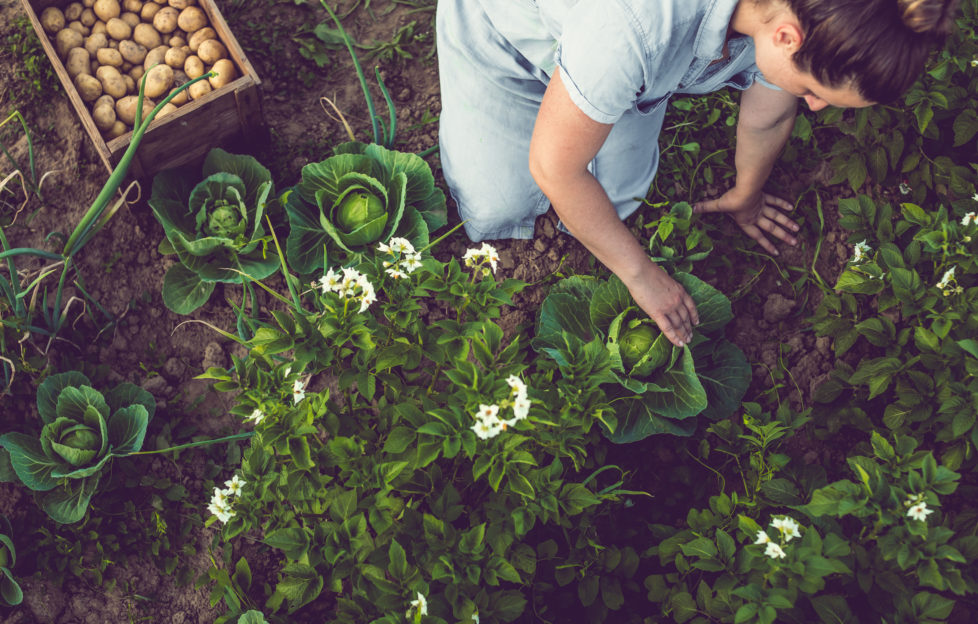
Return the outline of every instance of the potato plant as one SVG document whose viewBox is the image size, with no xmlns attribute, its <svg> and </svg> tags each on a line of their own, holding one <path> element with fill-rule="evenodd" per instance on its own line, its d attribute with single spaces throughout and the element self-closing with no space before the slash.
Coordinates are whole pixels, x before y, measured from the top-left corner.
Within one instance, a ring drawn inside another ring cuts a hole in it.
<svg viewBox="0 0 978 624">
<path fill-rule="evenodd" d="M 40 14 L 43 30 L 51 36 L 56 50 L 82 100 L 88 104 L 95 124 L 107 141 L 132 131 L 137 115 L 141 120 L 161 100 L 189 81 L 212 71 L 215 75 L 194 85 L 170 101 L 158 114 L 163 116 L 233 81 L 239 72 L 204 11 L 195 0 L 82 0 L 63 7 L 50 6 Z M 146 84 L 142 111 L 137 111 L 139 83 L 144 77 Z"/>
</svg>

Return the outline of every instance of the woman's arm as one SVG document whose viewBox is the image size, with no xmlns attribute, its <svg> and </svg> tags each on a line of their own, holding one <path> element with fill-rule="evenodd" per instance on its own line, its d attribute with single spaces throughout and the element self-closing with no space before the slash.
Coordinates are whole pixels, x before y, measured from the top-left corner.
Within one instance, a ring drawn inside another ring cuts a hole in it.
<svg viewBox="0 0 978 624">
<path fill-rule="evenodd" d="M 738 123 L 735 162 L 737 174 L 735 186 L 718 199 L 699 202 L 694 207 L 694 212 L 729 212 L 745 232 L 773 255 L 779 254 L 764 232 L 793 245 L 797 242 L 791 232 L 798 231 L 798 226 L 781 211 L 792 211 L 793 204 L 761 191 L 778 156 L 788 139 L 793 128 L 798 97 L 787 92 L 770 89 L 759 83 L 755 83 L 742 94 Z"/>
<path fill-rule="evenodd" d="M 692 339 L 692 327 L 699 322 L 694 302 L 681 286 L 650 260 L 646 252 L 622 222 L 604 190 L 587 168 L 608 136 L 612 126 L 592 121 L 574 104 L 562 83 L 558 69 L 551 80 L 541 104 L 530 145 L 530 171 L 541 189 L 550 200 L 556 212 L 568 230 L 626 285 L 638 305 L 651 317 L 670 341 L 680 346 Z"/>
</svg>

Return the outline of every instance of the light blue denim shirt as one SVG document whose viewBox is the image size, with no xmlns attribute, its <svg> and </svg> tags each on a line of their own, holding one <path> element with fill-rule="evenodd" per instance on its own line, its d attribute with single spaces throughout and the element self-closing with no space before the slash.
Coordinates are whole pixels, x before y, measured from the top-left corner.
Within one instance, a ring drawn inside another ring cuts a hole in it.
<svg viewBox="0 0 978 624">
<path fill-rule="evenodd" d="M 728 41 L 728 56 L 724 59 L 724 46 L 729 24 L 738 0 L 480 0 L 497 31 L 549 78 L 559 66 L 564 84 L 576 105 L 595 122 L 613 124 L 627 111 L 634 109 L 644 115 L 664 104 L 672 93 L 703 94 L 728 86 L 744 90 L 761 77 L 754 61 L 754 47 L 750 37 L 738 36 Z"/>
</svg>

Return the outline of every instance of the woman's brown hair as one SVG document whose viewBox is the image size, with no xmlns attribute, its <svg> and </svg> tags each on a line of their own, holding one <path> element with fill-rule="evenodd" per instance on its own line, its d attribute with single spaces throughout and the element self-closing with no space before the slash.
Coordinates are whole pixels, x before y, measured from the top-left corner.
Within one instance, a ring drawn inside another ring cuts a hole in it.
<svg viewBox="0 0 978 624">
<path fill-rule="evenodd" d="M 809 72 L 822 83 L 835 87 L 853 86 L 868 102 L 887 102 L 899 97 L 917 80 L 932 49 L 942 43 L 952 27 L 959 0 L 785 0 L 799 20 L 806 39 L 792 58 L 798 69 Z"/>
</svg>

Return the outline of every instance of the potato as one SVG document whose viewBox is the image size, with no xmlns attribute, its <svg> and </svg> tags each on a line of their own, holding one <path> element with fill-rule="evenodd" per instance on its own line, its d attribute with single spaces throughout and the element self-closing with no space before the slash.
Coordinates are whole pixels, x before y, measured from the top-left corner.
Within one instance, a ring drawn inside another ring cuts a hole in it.
<svg viewBox="0 0 978 624">
<path fill-rule="evenodd" d="M 74 84 L 79 93 L 83 101 L 90 102 L 95 100 L 102 95 L 102 87 L 100 81 L 87 73 L 82 73 L 75 76 L 74 80 Z"/>
<path fill-rule="evenodd" d="M 196 5 L 196 0 L 168 0 L 169 6 L 173 7 L 179 10 L 182 10 L 190 6 Z"/>
<path fill-rule="evenodd" d="M 102 66 L 97 70 L 96 75 L 102 85 L 103 93 L 110 95 L 114 98 L 120 98 L 125 96 L 127 92 L 126 84 L 119 70 L 111 66 Z"/>
<path fill-rule="evenodd" d="M 157 98 L 169 92 L 173 84 L 174 76 L 172 67 L 165 65 L 158 65 L 147 70 L 146 84 L 145 89 L 145 96 L 152 98 Z"/>
<path fill-rule="evenodd" d="M 64 28 L 67 21 L 66 15 L 59 9 L 55 7 L 49 7 L 42 12 L 40 18 L 43 29 L 48 33 L 53 35 Z M 77 7 L 81 8 L 80 3 Z M 78 13 L 80 14 L 80 9 Z"/>
<path fill-rule="evenodd" d="M 109 48 L 114 49 L 118 50 L 119 48 L 119 42 L 115 40 L 110 38 L 109 41 Z"/>
<path fill-rule="evenodd" d="M 125 12 L 120 15 L 120 19 L 121 19 L 134 28 L 141 23 L 141 19 L 139 15 L 135 13 L 129 12 Z"/>
<path fill-rule="evenodd" d="M 79 20 L 81 14 L 85 7 L 79 2 L 71 2 L 64 10 L 64 18 L 66 22 Z M 54 9 L 60 12 L 57 8 Z M 45 12 L 47 12 L 46 8 Z"/>
<path fill-rule="evenodd" d="M 128 74 L 125 74 L 122 76 L 126 86 L 127 95 L 128 94 L 136 93 L 137 91 L 136 81 Z"/>
<path fill-rule="evenodd" d="M 131 40 L 125 40 L 120 42 L 119 43 L 119 50 L 124 59 L 134 64 L 142 64 L 148 52 L 145 47 Z"/>
<path fill-rule="evenodd" d="M 197 51 L 197 56 L 207 65 L 211 65 L 219 60 L 227 57 L 227 50 L 221 42 L 216 40 L 207 40 L 202 43 Z"/>
<path fill-rule="evenodd" d="M 118 119 L 130 126 L 134 125 L 137 106 L 138 95 L 129 95 L 117 100 L 115 107 L 115 111 Z M 143 119 L 155 108 L 155 104 L 148 98 L 144 98 L 141 118 Z"/>
<path fill-rule="evenodd" d="M 174 96 L 170 102 L 177 106 L 181 106 L 189 101 L 189 96 L 186 89 Z M 172 89 L 170 93 L 174 92 Z"/>
<path fill-rule="evenodd" d="M 154 119 L 157 119 L 173 112 L 177 111 L 177 106 L 172 103 L 172 101 L 164 105 L 158 113 Z"/>
<path fill-rule="evenodd" d="M 110 140 L 116 138 L 125 134 L 129 132 L 129 128 L 121 121 L 117 120 L 114 124 L 110 130 L 105 133 L 105 137 Z"/>
<path fill-rule="evenodd" d="M 214 66 L 210 69 L 218 75 L 212 76 L 208 80 L 214 90 L 218 89 L 232 82 L 237 76 L 236 70 L 232 61 L 228 59 L 220 59 L 212 65 Z"/>
<path fill-rule="evenodd" d="M 114 126 L 117 119 L 115 111 L 115 101 L 111 96 L 103 95 L 96 102 L 92 110 L 92 116 L 96 126 L 101 130 L 105 131 L 109 130 Z"/>
<path fill-rule="evenodd" d="M 124 66 L 124 59 L 119 51 L 111 48 L 100 48 L 96 53 L 96 58 L 99 64 L 105 66 L 110 66 L 120 68 Z"/>
<path fill-rule="evenodd" d="M 146 69 L 140 65 L 138 65 L 131 68 L 127 73 L 137 84 L 144 74 Z"/>
<path fill-rule="evenodd" d="M 81 0 L 81 5 L 82 3 L 83 7 L 90 8 L 94 6 L 94 4 L 95 0 Z"/>
<path fill-rule="evenodd" d="M 159 33 L 151 24 L 144 23 L 140 23 L 133 29 L 133 40 L 150 50 L 158 47 L 162 45 L 162 39 Z"/>
<path fill-rule="evenodd" d="M 207 14 L 197 6 L 191 6 L 184 9 L 179 13 L 177 21 L 178 27 L 188 33 L 192 33 L 204 27 L 208 26 Z"/>
<path fill-rule="evenodd" d="M 144 60 L 143 65 L 147 71 L 155 65 L 164 64 L 165 55 L 169 48 L 161 45 L 149 51 Z"/>
<path fill-rule="evenodd" d="M 69 28 L 64 28 L 55 35 L 55 46 L 60 58 L 66 58 L 67 54 L 70 49 L 83 46 L 84 42 L 84 37 L 81 33 Z"/>
<path fill-rule="evenodd" d="M 212 88 L 208 81 L 202 81 L 193 84 L 188 89 L 190 98 L 196 100 L 211 92 Z"/>
<path fill-rule="evenodd" d="M 108 46 L 108 40 L 106 34 L 102 33 L 93 33 L 85 39 L 84 47 L 89 53 L 90 57 L 96 57 L 98 50 Z"/>
<path fill-rule="evenodd" d="M 127 61 L 123 61 L 121 68 L 122 73 L 123 72 L 128 72 L 133 68 L 133 64 Z"/>
<path fill-rule="evenodd" d="M 184 38 L 179 36 L 172 36 L 167 42 L 170 47 L 176 48 L 180 48 L 186 45 L 188 41 Z"/>
<path fill-rule="evenodd" d="M 65 65 L 66 71 L 73 80 L 79 74 L 90 74 L 91 55 L 85 48 L 77 47 L 69 50 Z"/>
<path fill-rule="evenodd" d="M 187 76 L 191 79 L 197 78 L 205 73 L 204 64 L 200 58 L 194 55 L 187 57 L 183 69 Z"/>
<path fill-rule="evenodd" d="M 218 39 L 216 31 L 210 27 L 206 27 L 197 31 L 191 35 L 188 41 L 191 51 L 196 53 L 200 45 L 207 40 L 214 40 Z"/>
<path fill-rule="evenodd" d="M 108 22 L 109 19 L 117 17 L 121 14 L 121 7 L 118 0 L 96 0 L 92 8 L 95 14 L 104 21 Z"/>
<path fill-rule="evenodd" d="M 92 34 L 107 34 L 107 30 L 106 23 L 100 20 L 92 26 L 91 31 Z"/>
<path fill-rule="evenodd" d="M 128 39 L 132 36 L 133 30 L 129 24 L 119 18 L 111 18 L 106 22 L 106 26 L 109 36 L 118 41 Z"/>
<path fill-rule="evenodd" d="M 153 26 L 162 34 L 168 34 L 176 30 L 178 25 L 177 20 L 179 13 L 177 10 L 171 7 L 164 7 L 157 12 L 153 18 Z"/>
<path fill-rule="evenodd" d="M 68 24 L 68 28 L 80 33 L 83 37 L 90 34 L 90 29 L 84 25 L 79 21 L 74 21 Z"/>
<path fill-rule="evenodd" d="M 143 4 L 142 0 L 124 0 L 122 6 L 123 10 L 129 12 L 137 13 L 137 14 L 141 11 Z"/>
<path fill-rule="evenodd" d="M 151 22 L 158 11 L 162 8 L 160 5 L 153 2 L 146 2 L 140 12 L 140 16 L 143 21 L 147 22 Z"/>
<path fill-rule="evenodd" d="M 86 26 L 90 27 L 94 25 L 98 19 L 96 15 L 92 9 L 87 8 L 82 11 L 79 17 L 79 21 Z"/>
<path fill-rule="evenodd" d="M 164 58 L 164 62 L 175 69 L 182 69 L 187 57 L 187 53 L 181 49 L 176 47 L 167 49 Z"/>
</svg>

